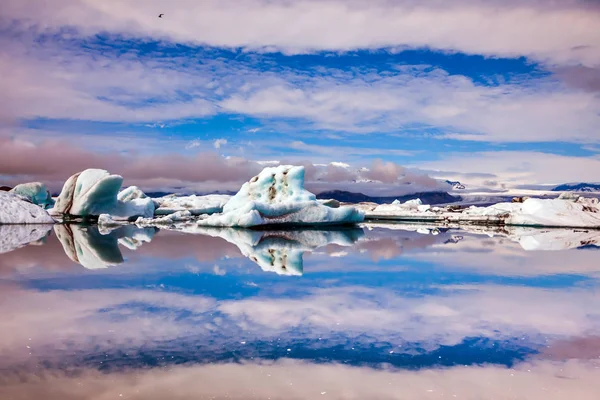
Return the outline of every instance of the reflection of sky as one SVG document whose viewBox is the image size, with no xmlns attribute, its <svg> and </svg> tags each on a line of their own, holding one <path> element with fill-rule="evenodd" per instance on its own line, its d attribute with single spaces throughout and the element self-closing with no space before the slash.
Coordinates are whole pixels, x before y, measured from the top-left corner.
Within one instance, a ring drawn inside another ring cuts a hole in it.
<svg viewBox="0 0 600 400">
<path fill-rule="evenodd" d="M 34 368 L 38 365 L 66 368 L 75 366 L 103 370 L 163 365 L 290 359 L 303 360 L 288 367 L 304 370 L 312 363 L 338 363 L 350 366 L 372 367 L 384 365 L 412 370 L 462 366 L 464 374 L 487 374 L 476 366 L 487 364 L 517 368 L 538 358 L 562 361 L 576 352 L 571 347 L 587 346 L 586 354 L 600 349 L 600 314 L 597 278 L 599 267 L 595 250 L 524 251 L 518 243 L 506 237 L 488 237 L 450 229 L 433 236 L 405 230 L 364 229 L 364 235 L 353 244 L 315 243 L 304 254 L 303 276 L 285 276 L 263 271 L 257 264 L 242 256 L 235 244 L 216 237 L 160 231 L 135 250 L 122 245 L 123 233 L 118 233 L 124 262 L 107 268 L 90 270 L 75 264 L 55 235 L 50 235 L 43 244 L 26 246 L 0 255 L 0 311 L 4 317 L 0 332 L 0 369 L 12 371 Z"/>
</svg>

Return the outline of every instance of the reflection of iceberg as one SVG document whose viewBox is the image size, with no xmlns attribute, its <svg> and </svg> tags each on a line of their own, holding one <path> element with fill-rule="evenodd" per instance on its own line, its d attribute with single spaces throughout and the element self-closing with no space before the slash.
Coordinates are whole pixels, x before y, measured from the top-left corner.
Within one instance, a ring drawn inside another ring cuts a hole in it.
<svg viewBox="0 0 600 400">
<path fill-rule="evenodd" d="M 130 249 L 135 249 L 140 246 L 142 242 L 149 242 L 152 238 L 157 229 L 153 228 L 139 228 L 131 225 L 120 227 L 106 234 L 102 234 L 96 226 L 70 225 L 55 225 L 55 232 L 62 245 L 65 252 L 71 260 L 89 269 L 96 269 L 105 268 L 119 264 L 124 261 L 120 250 L 117 244 L 121 244 Z"/>
<path fill-rule="evenodd" d="M 543 251 L 564 250 L 596 245 L 600 245 L 600 230 L 562 229 L 543 229 L 521 228 L 508 229 L 508 237 L 512 240 L 518 242 L 524 250 L 531 251 Z"/>
<path fill-rule="evenodd" d="M 600 230 L 594 229 L 537 228 L 530 227 L 467 225 L 449 224 L 451 225 L 444 225 L 444 229 L 455 229 L 478 235 L 495 236 L 505 237 L 515 242 L 518 242 L 523 249 L 527 251 L 547 251 L 564 250 L 595 246 L 600 245 Z M 421 225 L 400 223 L 390 224 L 369 223 L 364 225 L 369 229 L 376 227 L 387 229 L 413 231 L 425 234 L 435 234 L 439 232 L 436 224 L 425 224 Z"/>
<path fill-rule="evenodd" d="M 48 236 L 53 226 L 48 224 L 26 225 L 4 225 L 0 224 L 0 254 L 8 252 L 24 246 L 28 244 L 33 244 L 38 241 L 43 240 Z"/>
<path fill-rule="evenodd" d="M 361 228 L 353 228 L 333 230 L 276 230 L 262 231 L 228 228 L 206 228 L 196 227 L 193 232 L 216 237 L 220 237 L 237 246 L 243 255 L 256 263 L 265 271 L 270 271 L 282 275 L 303 275 L 303 254 L 307 251 L 313 251 L 318 248 L 330 244 L 336 244 L 342 246 L 351 246 L 364 235 Z"/>
</svg>

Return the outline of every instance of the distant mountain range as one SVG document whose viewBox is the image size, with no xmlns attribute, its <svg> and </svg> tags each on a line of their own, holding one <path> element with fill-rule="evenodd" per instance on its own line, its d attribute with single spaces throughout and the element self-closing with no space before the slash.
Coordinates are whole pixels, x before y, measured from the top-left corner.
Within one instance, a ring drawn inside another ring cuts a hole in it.
<svg viewBox="0 0 600 400">
<path fill-rule="evenodd" d="M 234 191 L 216 191 L 201 193 L 184 192 L 180 193 L 169 192 L 157 191 L 154 192 L 144 192 L 148 197 L 155 198 L 163 197 L 168 195 L 175 194 L 178 196 L 189 196 L 191 195 L 202 196 L 214 194 L 227 195 L 233 196 L 238 193 Z"/>
<path fill-rule="evenodd" d="M 402 202 L 419 198 L 425 204 L 440 204 L 457 202 L 462 200 L 460 196 L 453 196 L 446 192 L 422 192 L 399 196 L 369 196 L 362 193 L 357 193 L 339 190 L 320 192 L 317 196 L 318 199 L 334 199 L 343 202 L 352 203 L 367 202 L 371 202 L 379 204 L 383 204 L 390 203 L 397 199 Z"/>
<path fill-rule="evenodd" d="M 466 189 L 466 186 L 458 181 L 454 181 L 446 180 L 445 182 L 449 184 L 453 187 L 454 190 L 462 190 Z"/>
<path fill-rule="evenodd" d="M 600 184 L 588 183 L 571 183 L 569 184 L 563 184 L 555 187 L 551 191 L 565 191 L 586 192 L 600 192 Z"/>
</svg>

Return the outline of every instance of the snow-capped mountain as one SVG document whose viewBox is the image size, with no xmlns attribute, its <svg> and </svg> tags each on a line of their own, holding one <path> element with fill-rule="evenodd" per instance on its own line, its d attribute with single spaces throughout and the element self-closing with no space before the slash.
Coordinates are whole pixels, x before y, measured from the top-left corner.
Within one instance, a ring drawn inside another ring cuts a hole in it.
<svg viewBox="0 0 600 400">
<path fill-rule="evenodd" d="M 458 181 L 454 181 L 446 180 L 445 182 L 452 186 L 454 190 L 462 190 L 466 189 L 466 186 Z"/>
<path fill-rule="evenodd" d="M 564 191 L 585 192 L 600 192 L 600 184 L 596 183 L 569 183 L 567 184 L 563 184 L 555 187 L 551 191 Z"/>
</svg>

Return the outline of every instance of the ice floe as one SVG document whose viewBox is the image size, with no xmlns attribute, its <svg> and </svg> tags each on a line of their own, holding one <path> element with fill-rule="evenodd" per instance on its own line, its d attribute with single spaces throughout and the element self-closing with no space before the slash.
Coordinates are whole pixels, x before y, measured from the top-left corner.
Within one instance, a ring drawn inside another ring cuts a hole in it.
<svg viewBox="0 0 600 400">
<path fill-rule="evenodd" d="M 135 217 L 150 217 L 154 215 L 154 202 L 135 187 L 131 187 L 119 192 L 123 181 L 122 177 L 118 175 L 111 175 L 107 171 L 99 169 L 88 169 L 70 177 L 66 182 L 54 206 L 50 211 L 52 215 L 83 217 L 98 216 L 102 214 L 108 214 L 114 219 L 127 219 Z"/>
<path fill-rule="evenodd" d="M 20 184 L 11 189 L 10 193 L 16 194 L 20 196 L 24 197 L 34 204 L 41 206 L 43 208 L 48 208 L 54 205 L 54 201 L 47 188 L 46 185 L 40 182 L 32 182 Z"/>
<path fill-rule="evenodd" d="M 5 224 L 51 224 L 55 222 L 45 209 L 30 202 L 21 196 L 8 192 L 0 191 L 0 225 Z"/>
<path fill-rule="evenodd" d="M 226 203 L 221 214 L 214 214 L 197 222 L 199 226 L 244 227 L 250 227 L 264 225 L 329 225 L 352 224 L 365 220 L 362 212 L 352 207 L 343 207 L 335 208 L 327 206 L 318 201 L 315 195 L 304 188 L 304 167 L 284 165 L 282 166 L 265 168 L 262 172 L 243 185 L 239 192 Z"/>
</svg>

